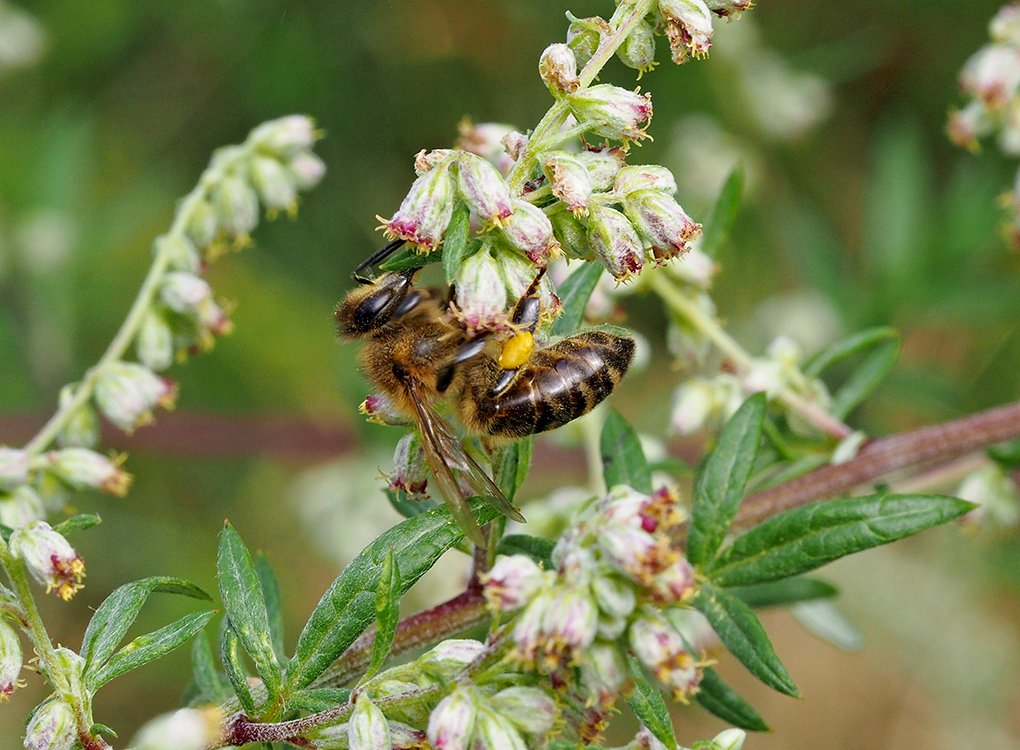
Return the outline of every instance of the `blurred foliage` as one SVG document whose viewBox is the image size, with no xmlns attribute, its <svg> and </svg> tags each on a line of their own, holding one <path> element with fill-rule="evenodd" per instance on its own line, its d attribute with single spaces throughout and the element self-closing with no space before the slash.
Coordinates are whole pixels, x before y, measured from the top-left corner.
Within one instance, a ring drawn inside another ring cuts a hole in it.
<svg viewBox="0 0 1020 750">
<path fill-rule="evenodd" d="M 298 220 L 261 226 L 254 248 L 219 262 L 209 273 L 215 293 L 235 302 L 236 332 L 210 353 L 170 373 L 181 380 L 180 411 L 289 414 L 348 425 L 377 450 L 362 461 L 372 473 L 398 435 L 363 423 L 354 408 L 365 394 L 349 347 L 335 343 L 330 309 L 349 286 L 349 270 L 381 241 L 374 216 L 391 214 L 411 181 L 414 152 L 451 143 L 461 117 L 532 126 L 550 103 L 535 70 L 540 51 L 565 33 L 562 12 L 609 13 L 609 2 L 430 0 L 360 3 L 212 0 L 205 3 L 43 0 L 17 4 L 36 17 L 47 42 L 35 65 L 0 72 L 0 414 L 47 415 L 59 389 L 93 363 L 120 322 L 149 262 L 149 243 L 169 222 L 175 200 L 189 190 L 214 148 L 241 140 L 255 123 L 291 112 L 311 113 L 328 136 L 319 150 L 331 171 L 306 199 Z M 894 325 L 906 338 L 900 364 L 884 387 L 853 417 L 855 425 L 874 433 L 908 428 L 1014 399 L 1020 394 L 1020 257 L 1000 239 L 997 195 L 1008 187 L 1015 166 L 991 151 L 978 158 L 952 147 L 942 133 L 960 65 L 984 42 L 994 0 L 824 1 L 784 3 L 762 3 L 751 14 L 765 45 L 834 84 L 834 111 L 817 128 L 790 142 L 765 138 L 732 95 L 727 67 L 714 57 L 676 69 L 665 63 L 640 83 L 655 95 L 654 140 L 636 154 L 698 182 L 676 147 L 676 120 L 691 113 L 708 113 L 752 155 L 758 167 L 722 262 L 715 298 L 727 322 L 753 351 L 811 314 L 787 306 L 790 299 L 822 301 L 833 337 L 873 325 Z M 256 459 L 136 454 L 128 462 L 138 479 L 127 502 L 81 497 L 82 510 L 101 512 L 105 523 L 77 541 L 89 565 L 88 589 L 70 606 L 46 602 L 55 638 L 76 645 L 91 606 L 125 579 L 163 573 L 188 578 L 213 591 L 214 538 L 225 516 L 280 570 L 289 631 L 294 633 L 335 571 L 335 563 L 311 552 L 290 484 L 297 467 Z M 814 679 L 800 680 L 807 704 L 779 710 L 747 695 L 774 720 L 775 738 L 751 738 L 748 747 L 883 747 L 895 740 L 944 748 L 960 732 L 940 734 L 923 723 L 946 707 L 931 694 L 903 700 L 914 735 L 896 727 L 866 743 L 855 710 L 811 710 L 812 690 L 882 679 L 858 664 L 844 678 L 825 678 L 826 660 Z M 129 735 L 142 718 L 174 706 L 187 677 L 184 653 L 116 683 L 99 702 L 96 717 Z M 970 571 L 969 602 L 1013 590 L 1005 609 L 1017 613 L 1018 548 L 1014 539 L 983 564 L 979 545 L 954 552 L 958 570 Z M 662 365 L 623 385 L 616 405 L 644 430 L 663 430 L 662 401 L 680 377 Z M 629 323 L 661 348 L 664 317 L 651 299 L 629 298 Z M 0 714 L 0 737 L 15 737 L 40 688 L 34 678 Z M 881 553 L 887 558 L 947 552 L 955 537 Z M 925 691 L 905 673 L 894 673 L 887 699 L 864 701 L 886 712 L 896 691 Z M 819 743 L 805 714 L 825 715 L 847 733 Z M 157 602 L 141 616 L 139 628 L 179 615 L 177 602 Z M 351 501 L 378 504 L 377 531 L 396 520 L 379 491 Z M 613 62 L 603 78 L 627 86 L 634 73 Z M 679 199 L 697 219 L 709 208 L 681 191 Z M 338 539 L 348 560 L 367 539 Z M 790 650 L 805 637 L 797 632 L 777 644 Z M 805 659 L 792 659 L 792 671 L 813 669 Z M 1018 659 L 1015 632 L 1004 659 Z M 1016 686 L 1000 700 L 1017 708 Z M 931 692 L 955 693 L 943 680 Z"/>
</svg>

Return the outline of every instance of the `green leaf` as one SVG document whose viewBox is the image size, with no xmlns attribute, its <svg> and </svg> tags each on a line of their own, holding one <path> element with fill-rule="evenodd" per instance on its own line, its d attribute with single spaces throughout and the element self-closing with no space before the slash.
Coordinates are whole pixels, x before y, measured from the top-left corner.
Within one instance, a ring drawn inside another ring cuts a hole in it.
<svg viewBox="0 0 1020 750">
<path fill-rule="evenodd" d="M 584 310 L 590 297 L 596 286 L 603 270 L 603 266 L 598 262 L 585 263 L 558 286 L 557 293 L 560 299 L 562 307 L 562 312 L 553 324 L 551 331 L 552 336 L 566 336 L 574 333 L 580 325 L 584 316 Z"/>
<path fill-rule="evenodd" d="M 443 248 L 427 253 L 421 253 L 406 246 L 378 266 L 381 270 L 387 272 L 396 272 L 421 268 L 430 263 L 442 260 Z"/>
<path fill-rule="evenodd" d="M 344 688 L 313 688 L 297 691 L 288 701 L 288 709 L 312 713 L 319 713 L 347 703 L 350 698 L 351 690 Z"/>
<path fill-rule="evenodd" d="M 211 597 L 194 584 L 182 579 L 167 577 L 151 577 L 122 585 L 113 591 L 95 611 L 84 634 L 80 653 L 84 661 L 84 672 L 87 676 L 99 669 L 112 654 L 135 620 L 139 611 L 149 596 L 155 592 L 178 594 L 210 602 Z"/>
<path fill-rule="evenodd" d="M 66 537 L 70 536 L 75 533 L 89 529 L 101 523 L 101 518 L 95 514 L 77 514 L 70 517 L 53 527 L 53 530 Z"/>
<path fill-rule="evenodd" d="M 269 694 L 270 703 L 278 696 L 282 681 L 282 671 L 274 650 L 266 602 L 250 553 L 236 530 L 228 522 L 221 531 L 217 559 L 217 574 L 221 599 L 234 631 L 253 663 Z"/>
<path fill-rule="evenodd" d="M 247 682 L 248 676 L 243 664 L 239 639 L 229 619 L 224 617 L 220 641 L 220 657 L 226 675 L 241 706 L 249 716 L 255 716 L 255 704 Z"/>
<path fill-rule="evenodd" d="M 261 591 L 265 600 L 268 616 L 271 639 L 274 652 L 281 663 L 286 659 L 284 647 L 284 620 L 278 580 L 267 558 L 262 552 L 255 554 L 254 563 L 255 569 Z"/>
<path fill-rule="evenodd" d="M 781 579 L 809 571 L 843 556 L 901 539 L 963 515 L 974 507 L 971 503 L 955 498 L 936 495 L 890 495 L 881 493 L 869 496 L 820 501 L 787 511 L 764 522 L 734 540 L 705 570 L 714 584 L 721 586 L 739 586 Z"/>
<path fill-rule="evenodd" d="M 299 638 L 297 648 L 288 668 L 290 692 L 308 685 L 324 671 L 371 623 L 375 614 L 375 597 L 381 575 L 383 562 L 390 548 L 395 550 L 395 558 L 400 577 L 399 595 L 403 595 L 439 558 L 443 553 L 461 540 L 465 534 L 452 518 L 447 507 L 441 506 L 406 520 L 384 533 L 361 552 L 334 581 L 318 603 Z M 491 520 L 499 513 L 486 503 L 471 501 L 479 525 Z"/>
<path fill-rule="evenodd" d="M 89 732 L 94 735 L 104 735 L 115 739 L 119 737 L 116 731 L 110 727 L 104 724 L 97 722 L 95 722 L 89 726 Z"/>
<path fill-rule="evenodd" d="M 751 731 L 769 731 L 769 727 L 761 716 L 735 691 L 725 683 L 713 668 L 705 668 L 695 698 L 701 706 L 721 719 L 737 727 Z"/>
<path fill-rule="evenodd" d="M 513 502 L 518 492 L 528 475 L 530 468 L 534 444 L 534 436 L 532 435 L 515 442 L 501 450 L 496 469 L 496 483 L 508 500 Z"/>
<path fill-rule="evenodd" d="M 446 231 L 442 247 L 442 261 L 447 284 L 454 285 L 461 264 L 468 254 L 470 227 L 470 210 L 466 203 L 458 200 L 454 207 L 451 219 Z"/>
<path fill-rule="evenodd" d="M 990 447 L 986 452 L 990 458 L 1008 470 L 1020 469 L 1020 440 L 1013 441 Z"/>
<path fill-rule="evenodd" d="M 776 654 L 761 624 L 751 609 L 738 598 L 709 584 L 703 584 L 690 604 L 705 616 L 722 642 L 753 675 L 770 687 L 787 695 L 799 697 L 797 687 Z"/>
<path fill-rule="evenodd" d="M 191 655 L 194 681 L 202 697 L 202 702 L 221 703 L 228 699 L 232 693 L 229 685 L 217 668 L 208 639 L 204 632 L 198 634 L 193 643 Z"/>
<path fill-rule="evenodd" d="M 830 584 L 818 579 L 803 577 L 795 577 L 777 581 L 746 586 L 727 588 L 728 592 L 736 596 L 749 606 L 756 609 L 834 597 L 838 594 L 838 590 Z"/>
<path fill-rule="evenodd" d="M 627 696 L 627 701 L 637 717 L 650 732 L 670 750 L 677 750 L 677 744 L 669 711 L 662 694 L 656 686 L 650 683 L 643 669 L 632 657 L 629 661 L 630 670 L 635 689 Z"/>
<path fill-rule="evenodd" d="M 94 691 L 111 680 L 127 672 L 159 658 L 182 645 L 205 626 L 214 614 L 212 611 L 191 613 L 153 632 L 137 637 L 118 651 L 99 669 L 89 674 L 85 681 L 90 690 Z"/>
<path fill-rule="evenodd" d="M 629 485 L 639 492 L 651 495 L 652 489 L 651 472 L 635 429 L 615 410 L 611 410 L 604 424 L 600 438 L 600 450 L 606 487 L 611 488 L 619 484 Z"/>
<path fill-rule="evenodd" d="M 393 548 L 390 548 L 383 562 L 376 594 L 375 610 L 376 616 L 376 630 L 373 642 L 371 661 L 362 681 L 366 680 L 380 670 L 389 654 L 399 619 L 400 579 Z"/>
<path fill-rule="evenodd" d="M 815 355 L 805 365 L 804 372 L 810 377 L 817 377 L 833 366 L 856 356 L 860 357 L 860 361 L 852 373 L 835 392 L 829 412 L 838 418 L 843 418 L 848 414 L 876 389 L 894 367 L 900 351 L 901 341 L 899 334 L 893 329 L 885 327 L 876 327 L 862 331 L 831 345 Z"/>
<path fill-rule="evenodd" d="M 761 438 L 766 409 L 765 394 L 759 393 L 748 398 L 723 428 L 716 445 L 706 460 L 697 478 L 693 497 L 691 521 L 687 539 L 687 556 L 694 565 L 702 565 L 711 559 L 721 544 L 743 497 L 747 481 L 753 468 Z"/>
<path fill-rule="evenodd" d="M 551 555 L 555 545 L 554 541 L 528 535 L 521 534 L 519 535 L 507 535 L 500 539 L 497 548 L 497 553 L 503 555 L 524 554 L 548 569 L 552 569 Z"/>
<path fill-rule="evenodd" d="M 388 488 L 385 491 L 386 496 L 391 505 L 399 514 L 405 518 L 412 518 L 434 508 L 439 507 L 440 503 L 432 499 L 420 501 L 411 500 L 403 490 L 392 490 Z"/>
<path fill-rule="evenodd" d="M 741 203 L 744 180 L 744 173 L 742 165 L 737 164 L 728 176 L 712 209 L 705 223 L 701 245 L 701 250 L 706 253 L 709 257 L 716 258 L 728 238 L 735 221 Z"/>
</svg>

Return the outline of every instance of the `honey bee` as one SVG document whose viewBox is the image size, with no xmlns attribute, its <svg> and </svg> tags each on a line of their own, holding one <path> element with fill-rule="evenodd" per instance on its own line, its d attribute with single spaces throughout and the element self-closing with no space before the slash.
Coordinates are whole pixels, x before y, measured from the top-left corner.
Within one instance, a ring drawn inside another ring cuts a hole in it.
<svg viewBox="0 0 1020 750">
<path fill-rule="evenodd" d="M 413 286 L 416 269 L 386 274 L 370 280 L 359 273 L 400 247 L 400 241 L 387 246 L 360 265 L 353 276 L 362 285 L 349 293 L 336 309 L 335 318 L 342 338 L 363 340 L 359 361 L 368 379 L 420 430 L 423 449 L 439 490 L 457 521 L 475 543 L 484 546 L 485 540 L 469 508 L 464 484 L 510 518 L 523 522 L 523 517 L 476 461 L 466 453 L 453 428 L 436 409 L 440 401 L 447 402 L 469 435 L 491 439 L 514 439 L 554 429 L 590 411 L 613 391 L 630 365 L 634 350 L 634 340 L 597 330 L 580 332 L 535 350 L 532 334 L 539 321 L 540 303 L 537 292 L 542 270 L 516 305 L 511 319 L 517 332 L 503 342 L 488 334 L 469 336 L 451 317 L 444 294 Z"/>
</svg>

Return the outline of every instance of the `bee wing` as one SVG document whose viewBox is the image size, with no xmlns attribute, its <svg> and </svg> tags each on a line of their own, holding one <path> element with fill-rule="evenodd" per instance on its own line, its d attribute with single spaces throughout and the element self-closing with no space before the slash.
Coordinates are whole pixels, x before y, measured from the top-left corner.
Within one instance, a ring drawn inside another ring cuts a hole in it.
<svg viewBox="0 0 1020 750">
<path fill-rule="evenodd" d="M 417 420 L 422 436 L 422 446 L 440 492 L 450 507 L 452 514 L 459 524 L 477 544 L 484 545 L 484 539 L 471 511 L 464 491 L 454 474 L 455 469 L 466 479 L 477 494 L 487 500 L 503 513 L 516 520 L 524 520 L 519 510 L 511 504 L 485 472 L 465 451 L 443 418 L 428 401 L 422 398 L 413 379 L 404 382 L 416 411 Z"/>
</svg>

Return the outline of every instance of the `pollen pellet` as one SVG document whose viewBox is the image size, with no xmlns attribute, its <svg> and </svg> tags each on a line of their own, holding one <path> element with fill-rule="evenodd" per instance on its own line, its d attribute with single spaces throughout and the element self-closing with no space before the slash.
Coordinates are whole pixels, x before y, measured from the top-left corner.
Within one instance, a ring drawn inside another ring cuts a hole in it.
<svg viewBox="0 0 1020 750">
<path fill-rule="evenodd" d="M 530 332 L 524 331 L 516 334 L 504 343 L 498 362 L 500 369 L 514 369 L 520 367 L 529 360 L 534 348 L 534 339 Z"/>
</svg>

